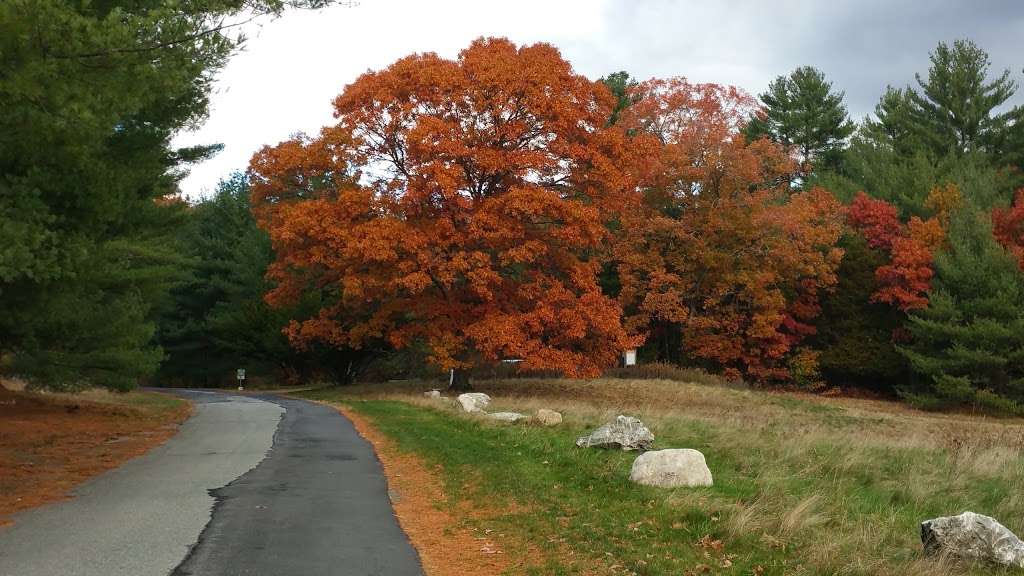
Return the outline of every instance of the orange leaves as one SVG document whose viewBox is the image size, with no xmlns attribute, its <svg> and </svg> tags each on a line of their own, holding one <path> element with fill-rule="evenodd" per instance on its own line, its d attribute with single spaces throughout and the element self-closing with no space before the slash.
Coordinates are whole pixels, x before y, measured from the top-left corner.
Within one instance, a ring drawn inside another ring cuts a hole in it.
<svg viewBox="0 0 1024 576">
<path fill-rule="evenodd" d="M 735 89 L 712 85 L 693 85 L 681 79 L 645 82 L 637 88 L 643 97 L 619 121 L 633 131 L 649 157 L 638 164 L 646 205 L 643 210 L 624 215 L 622 237 L 615 251 L 622 285 L 620 299 L 628 313 L 628 327 L 643 333 L 653 324 L 669 322 L 681 331 L 686 354 L 711 361 L 734 374 L 743 373 L 757 381 L 788 379 L 784 357 L 800 339 L 813 331 L 808 321 L 818 314 L 817 294 L 836 283 L 835 271 L 843 253 L 835 246 L 842 229 L 841 206 L 829 193 L 819 189 L 789 196 L 782 177 L 793 168 L 783 149 L 765 140 L 747 144 L 739 129 L 754 106 L 752 98 Z"/>
<path fill-rule="evenodd" d="M 609 241 L 605 221 L 630 200 L 631 175 L 621 169 L 626 148 L 622 133 L 604 128 L 614 100 L 603 86 L 576 74 L 555 48 L 544 44 L 519 47 L 504 39 L 479 39 L 452 61 L 430 54 L 411 55 L 383 70 L 364 74 L 334 101 L 337 124 L 323 129 L 317 138 L 299 138 L 260 151 L 251 161 L 254 201 L 262 225 L 269 229 L 278 258 L 269 273 L 277 284 L 267 300 L 281 303 L 316 290 L 325 302 L 316 317 L 296 324 L 289 332 L 296 344 L 319 339 L 340 346 L 361 347 L 384 341 L 399 347 L 418 341 L 428 344 L 434 362 L 443 367 L 465 367 L 475 358 L 524 357 L 526 367 L 556 369 L 574 375 L 593 375 L 613 361 L 628 342 L 617 303 L 602 295 L 596 281 L 597 265 L 589 259 Z"/>
<path fill-rule="evenodd" d="M 882 200 L 872 199 L 862 192 L 857 195 L 848 212 L 848 222 L 865 236 L 870 246 L 883 250 L 890 255 L 890 263 L 879 267 L 875 274 L 878 288 L 872 296 L 872 301 L 890 304 L 904 311 L 926 308 L 933 275 L 933 253 L 943 245 L 945 234 L 939 221 L 936 217 L 925 221 L 913 216 L 907 225 L 900 224 L 895 207 Z M 931 198 L 940 198 L 933 203 L 937 210 L 943 206 L 951 210 L 960 193 L 951 185 L 937 195 L 934 189 Z"/>
</svg>

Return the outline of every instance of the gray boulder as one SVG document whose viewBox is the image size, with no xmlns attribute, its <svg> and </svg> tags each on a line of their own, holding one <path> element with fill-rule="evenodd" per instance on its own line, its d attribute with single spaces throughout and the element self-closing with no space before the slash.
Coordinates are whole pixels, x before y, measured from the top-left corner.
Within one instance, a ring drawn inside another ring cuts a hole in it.
<svg viewBox="0 0 1024 576">
<path fill-rule="evenodd" d="M 712 474 L 706 464 L 704 456 L 701 452 L 691 449 L 666 449 L 647 452 L 638 456 L 631 467 L 630 480 L 639 484 L 669 488 L 678 487 L 713 486 Z"/>
<path fill-rule="evenodd" d="M 563 418 L 559 412 L 548 409 L 542 408 L 536 411 L 535 420 L 542 425 L 547 426 L 555 426 L 561 423 Z"/>
<path fill-rule="evenodd" d="M 483 393 L 466 393 L 458 395 L 457 400 L 462 407 L 464 411 L 474 413 L 483 412 L 489 404 L 491 400 L 489 396 Z"/>
<path fill-rule="evenodd" d="M 487 417 L 495 420 L 512 423 L 528 418 L 523 414 L 512 412 L 496 412 L 487 414 Z"/>
<path fill-rule="evenodd" d="M 588 435 L 579 438 L 576 442 L 577 447 L 593 447 L 629 450 L 649 450 L 653 445 L 654 437 L 650 430 L 637 418 L 619 415 L 612 421 L 598 428 Z"/>
<path fill-rule="evenodd" d="M 944 552 L 957 557 L 988 562 L 995 564 L 1019 568 L 1024 568 L 1024 543 L 1008 529 L 993 518 L 971 512 L 965 512 L 957 516 L 941 517 L 925 521 L 921 525 L 921 537 L 926 554 L 936 554 Z"/>
</svg>

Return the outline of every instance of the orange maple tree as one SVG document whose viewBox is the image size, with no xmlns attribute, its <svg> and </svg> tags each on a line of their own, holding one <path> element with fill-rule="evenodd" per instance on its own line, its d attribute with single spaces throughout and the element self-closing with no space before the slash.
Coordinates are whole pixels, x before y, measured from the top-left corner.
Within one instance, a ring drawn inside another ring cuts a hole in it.
<svg viewBox="0 0 1024 576">
<path fill-rule="evenodd" d="M 631 201 L 635 188 L 620 166 L 626 140 L 620 129 L 605 128 L 615 101 L 604 86 L 575 73 L 555 48 L 545 43 L 519 47 L 504 39 L 478 39 L 451 61 L 430 53 L 407 56 L 383 70 L 364 74 L 334 100 L 336 123 L 312 138 L 302 136 L 256 153 L 250 167 L 255 210 L 261 224 L 270 232 L 277 257 L 268 274 L 278 285 L 268 296 L 269 303 L 289 303 L 311 288 L 334 295 L 315 317 L 291 325 L 287 332 L 296 345 L 320 340 L 341 347 L 361 347 L 377 339 L 398 347 L 424 342 L 435 365 L 457 371 L 457 385 L 469 385 L 462 372 L 481 359 L 520 358 L 524 369 L 556 369 L 570 376 L 595 376 L 632 343 L 623 328 L 619 303 L 602 294 L 597 282 L 598 255 L 609 240 L 607 221 Z"/>
<path fill-rule="evenodd" d="M 644 160 L 636 166 L 644 197 L 644 207 L 623 215 L 621 237 L 614 251 L 621 282 L 620 300 L 627 311 L 627 326 L 633 334 L 647 335 L 654 325 L 665 324 L 681 333 L 683 352 L 723 367 L 730 376 L 744 375 L 755 381 L 787 380 L 791 376 L 785 362 L 797 343 L 814 330 L 809 321 L 819 313 L 818 293 L 834 285 L 842 251 L 835 246 L 842 231 L 842 206 L 821 188 L 791 195 L 786 177 L 794 168 L 784 149 L 766 139 L 747 143 L 740 130 L 757 103 L 739 89 L 711 84 L 693 84 L 678 78 L 645 82 L 636 87 L 635 102 L 620 118 Z"/>
<path fill-rule="evenodd" d="M 860 191 L 848 209 L 848 222 L 863 235 L 871 247 L 879 249 L 888 254 L 890 261 L 876 269 L 875 276 L 879 288 L 871 296 L 872 301 L 890 304 L 904 311 L 927 308 L 928 294 L 934 274 L 933 263 L 935 251 L 939 249 L 944 241 L 945 236 L 939 217 L 924 220 L 914 215 L 905 226 L 899 219 L 896 208 L 883 200 L 872 198 Z M 952 209 L 957 192 L 954 188 L 945 187 L 933 192 L 932 197 L 942 199 L 942 205 Z M 937 211 L 941 216 L 947 213 L 943 211 Z"/>
</svg>

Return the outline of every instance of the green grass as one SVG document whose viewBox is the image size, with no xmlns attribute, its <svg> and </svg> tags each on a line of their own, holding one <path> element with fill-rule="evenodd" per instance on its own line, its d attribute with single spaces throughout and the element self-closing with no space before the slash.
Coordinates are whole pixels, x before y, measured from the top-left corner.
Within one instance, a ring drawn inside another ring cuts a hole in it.
<svg viewBox="0 0 1024 576">
<path fill-rule="evenodd" d="M 714 488 L 668 490 L 638 486 L 627 481 L 634 453 L 574 448 L 574 439 L 605 420 L 610 413 L 578 398 L 559 406 L 568 416 L 563 427 L 493 425 L 429 403 L 414 395 L 393 392 L 382 398 L 334 389 L 302 393 L 306 397 L 344 403 L 366 416 L 402 449 L 440 466 L 446 492 L 453 501 L 508 508 L 510 512 L 498 518 L 478 521 L 484 528 L 511 533 L 542 548 L 547 561 L 535 574 L 621 573 L 626 574 L 1001 574 L 991 567 L 958 565 L 922 558 L 918 531 L 921 520 L 970 510 L 995 516 L 1019 534 L 1024 520 L 1024 462 L 1017 450 L 1022 436 L 1019 422 L 987 422 L 884 410 L 704 386 L 682 391 L 690 407 L 623 411 L 641 416 L 656 434 L 656 448 L 687 447 L 702 450 L 715 477 Z M 540 404 L 526 396 L 497 398 L 497 407 L 531 409 Z"/>
</svg>

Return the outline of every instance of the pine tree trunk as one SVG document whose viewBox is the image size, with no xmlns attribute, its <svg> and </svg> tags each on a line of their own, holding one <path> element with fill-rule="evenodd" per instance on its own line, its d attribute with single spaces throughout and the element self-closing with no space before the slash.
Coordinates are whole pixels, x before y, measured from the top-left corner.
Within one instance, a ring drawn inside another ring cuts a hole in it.
<svg viewBox="0 0 1024 576">
<path fill-rule="evenodd" d="M 472 391 L 473 389 L 470 382 L 470 376 L 468 370 L 462 369 L 454 369 L 451 375 L 449 390 L 453 391 L 464 392 Z"/>
</svg>

